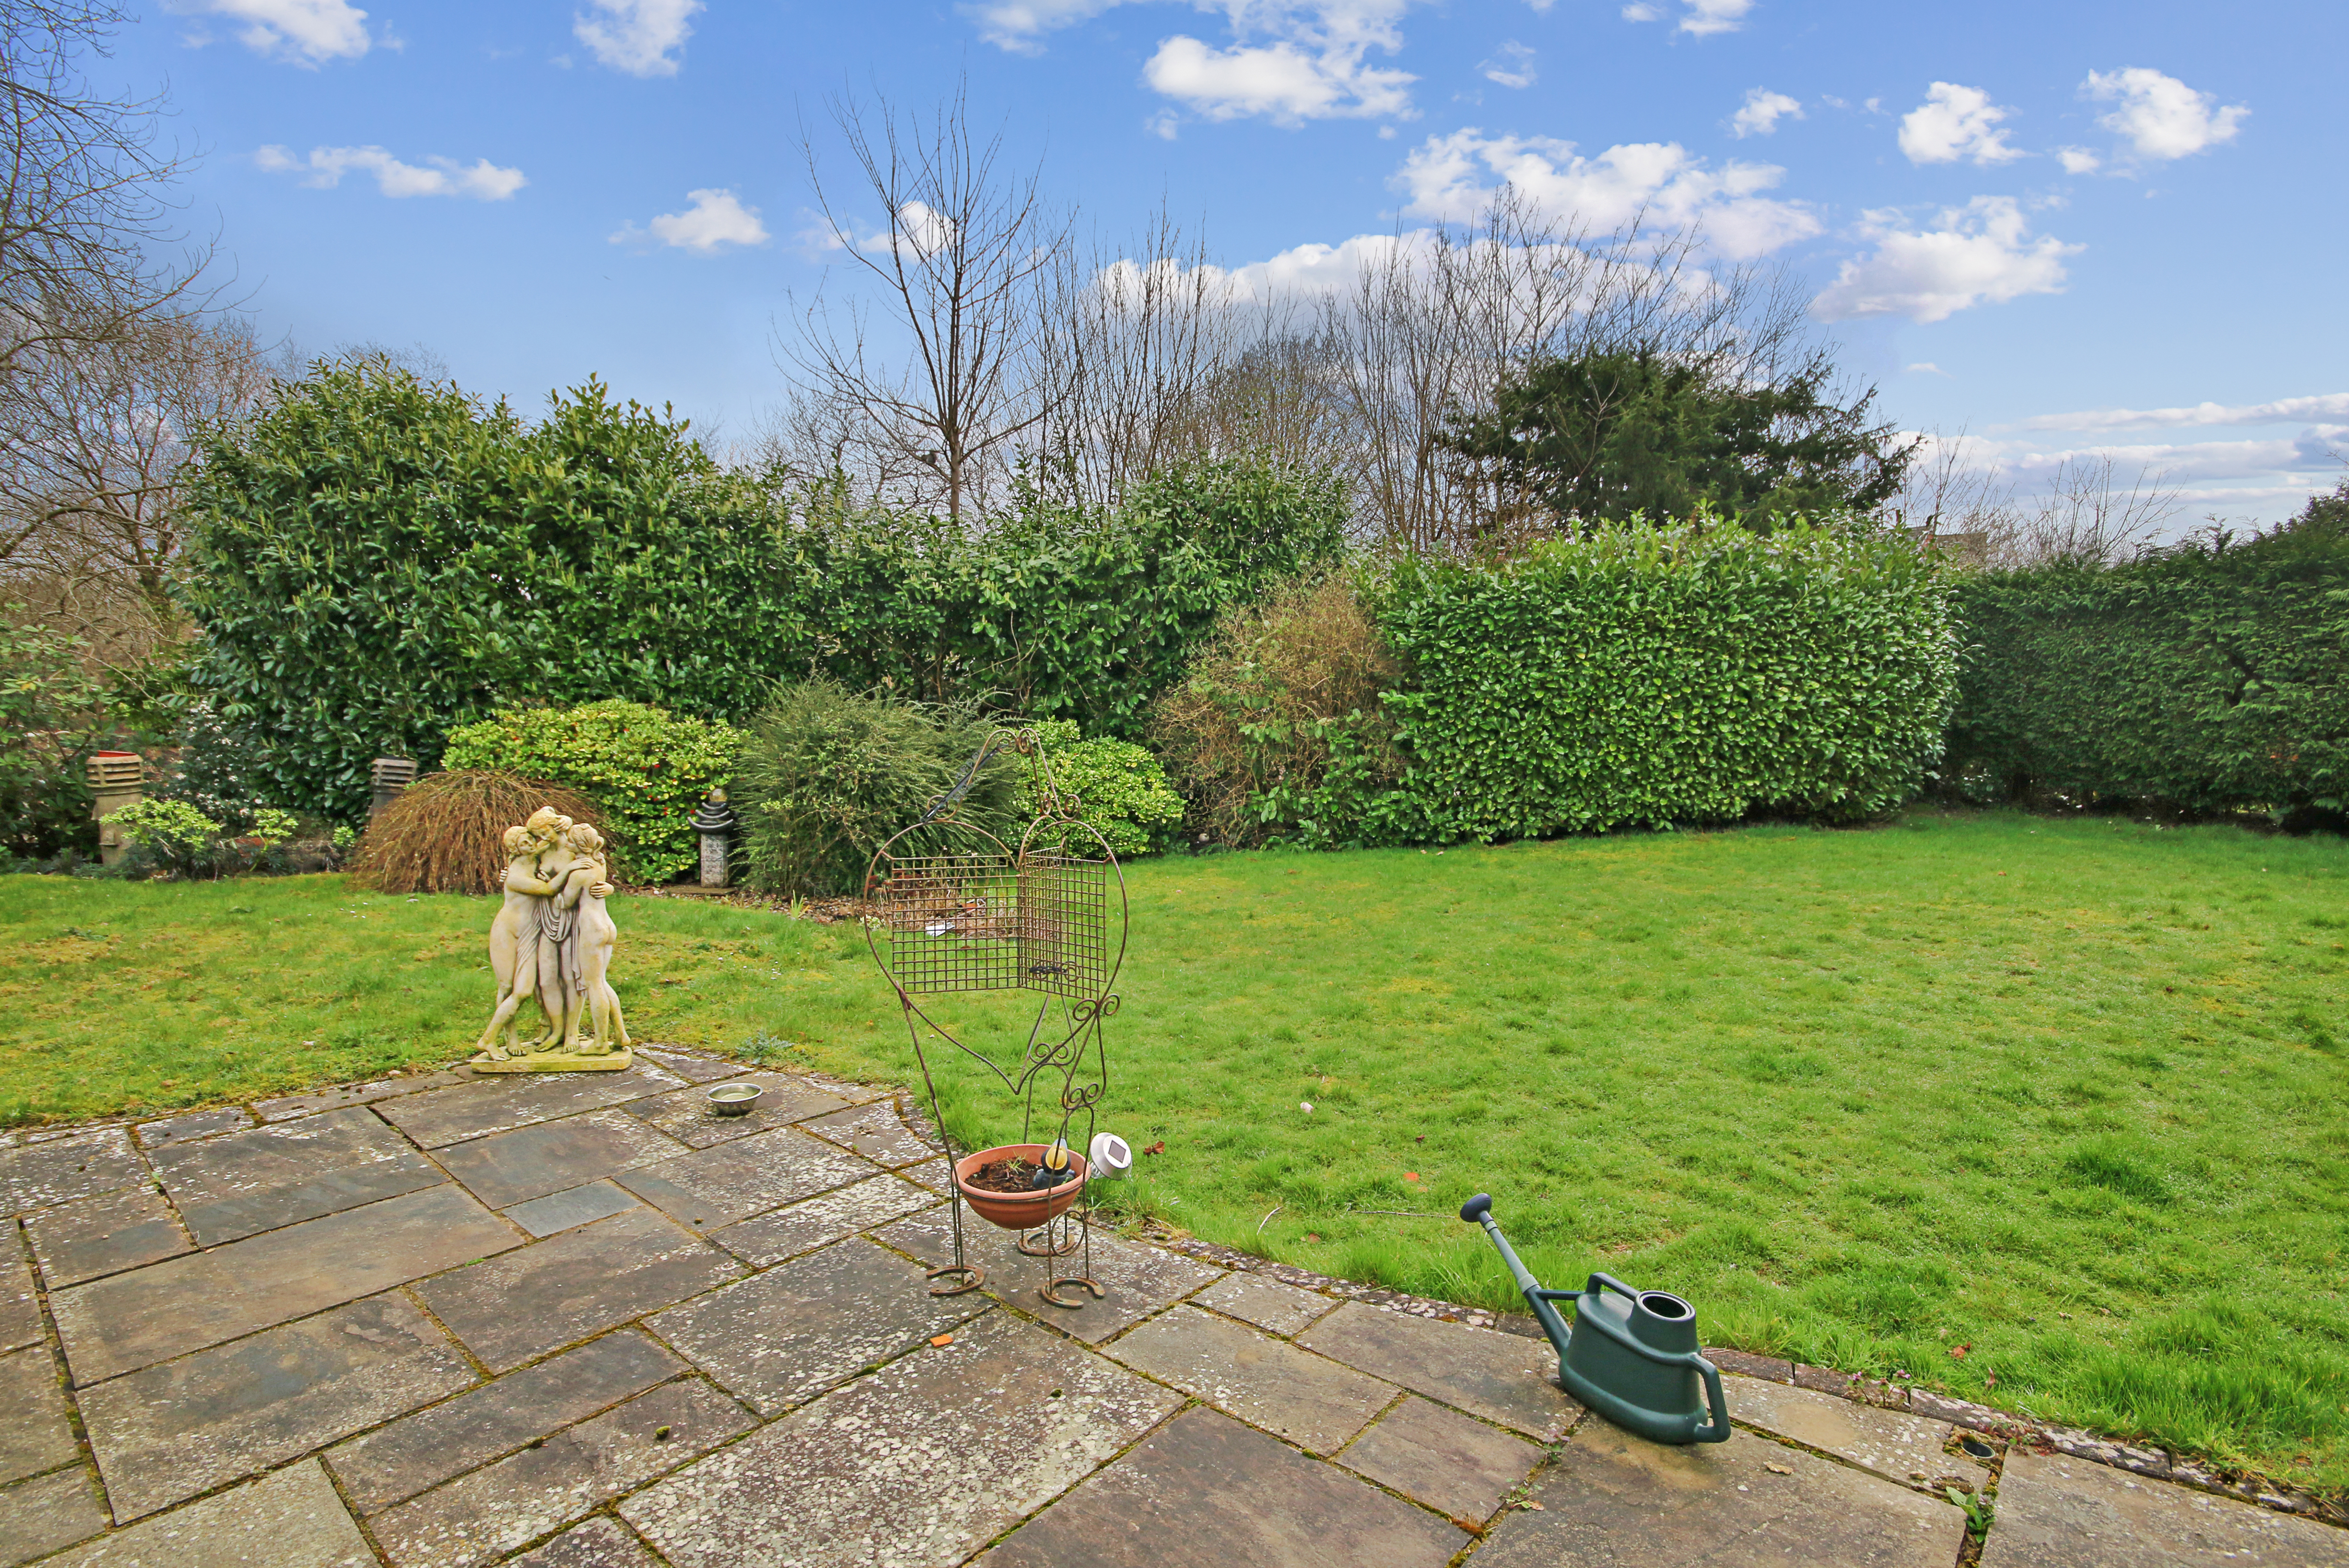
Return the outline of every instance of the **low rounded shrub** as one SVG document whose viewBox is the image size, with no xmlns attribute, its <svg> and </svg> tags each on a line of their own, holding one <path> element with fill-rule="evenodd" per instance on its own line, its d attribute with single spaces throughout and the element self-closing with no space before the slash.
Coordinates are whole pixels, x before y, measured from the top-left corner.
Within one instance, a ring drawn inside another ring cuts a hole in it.
<svg viewBox="0 0 2349 1568">
<path fill-rule="evenodd" d="M 1029 767 L 1027 806 L 1031 816 L 1041 814 L 1048 804 L 1043 785 L 1047 773 L 1053 791 L 1076 801 L 1079 818 L 1097 831 L 1121 860 L 1162 850 L 1178 829 L 1185 809 L 1182 798 L 1174 791 L 1158 759 L 1142 745 L 1109 738 L 1082 739 L 1074 722 L 1057 719 L 1034 725 L 1043 754 L 1041 766 L 1031 760 Z"/>
<path fill-rule="evenodd" d="M 507 861 L 502 836 L 543 806 L 604 828 L 595 804 L 574 789 L 497 769 L 458 769 L 432 773 L 415 781 L 368 825 L 347 865 L 352 882 L 361 886 L 393 893 L 459 892 L 491 893 L 500 890 Z"/>
<path fill-rule="evenodd" d="M 698 842 L 688 818 L 709 788 L 725 783 L 740 734 L 721 722 L 674 717 L 665 709 L 618 698 L 566 708 L 520 709 L 450 731 L 441 761 L 448 769 L 496 769 L 570 787 L 595 803 L 596 823 L 610 838 L 615 874 L 640 884 L 674 881 L 698 862 Z"/>
<path fill-rule="evenodd" d="M 935 799 L 953 788 L 994 728 L 960 710 L 936 708 L 876 694 L 855 694 L 826 680 L 778 687 L 767 707 L 752 720 L 735 760 L 731 801 L 740 818 L 749 883 L 764 891 L 825 895 L 858 892 L 873 852 L 885 841 L 917 820 Z M 1007 745 L 981 768 L 956 816 L 1015 845 L 1025 819 L 1021 759 Z M 947 829 L 930 836 L 934 850 L 971 847 Z"/>
</svg>

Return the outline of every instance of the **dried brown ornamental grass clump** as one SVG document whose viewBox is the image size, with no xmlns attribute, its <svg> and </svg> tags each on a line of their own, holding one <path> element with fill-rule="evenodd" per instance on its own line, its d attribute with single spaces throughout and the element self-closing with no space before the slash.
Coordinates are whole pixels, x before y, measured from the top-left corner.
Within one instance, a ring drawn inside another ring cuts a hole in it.
<svg viewBox="0 0 2349 1568">
<path fill-rule="evenodd" d="M 575 790 L 494 769 L 459 769 L 433 773 L 417 780 L 369 825 L 348 864 L 349 875 L 357 884 L 389 893 L 449 892 L 490 893 L 499 890 L 507 862 L 502 835 L 542 807 L 603 827 L 594 805 Z"/>
</svg>

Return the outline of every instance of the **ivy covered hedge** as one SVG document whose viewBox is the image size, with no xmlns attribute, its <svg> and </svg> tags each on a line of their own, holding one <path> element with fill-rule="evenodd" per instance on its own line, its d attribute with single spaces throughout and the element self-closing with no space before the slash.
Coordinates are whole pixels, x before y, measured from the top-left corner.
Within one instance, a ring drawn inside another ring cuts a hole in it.
<svg viewBox="0 0 2349 1568">
<path fill-rule="evenodd" d="M 758 707 L 774 680 L 822 675 L 843 685 L 1080 721 L 1088 734 L 1128 735 L 1223 607 L 1340 549 L 1344 502 L 1335 481 L 1255 463 L 1211 463 L 1160 477 L 1115 514 L 1061 510 L 1036 499 L 984 531 L 851 507 L 834 488 L 719 468 L 678 420 L 611 397 L 596 382 L 558 397 L 536 423 L 374 357 L 320 363 L 252 418 L 209 438 L 190 478 L 187 603 L 203 635 L 191 682 L 250 747 L 255 777 L 272 800 L 348 820 L 365 811 L 370 758 L 394 753 L 435 764 L 450 729 L 519 706 L 626 698 L 700 718 L 735 719 Z"/>
<path fill-rule="evenodd" d="M 1758 809 L 1848 821 L 1889 810 L 1915 793 L 1937 762 L 1954 692 L 1956 643 L 1947 589 L 1932 563 L 1899 538 L 1794 522 L 1764 536 L 1717 522 L 1659 529 L 1630 524 L 1539 547 L 1506 564 L 1400 561 L 1360 590 L 1402 667 L 1380 702 L 1404 764 L 1399 775 L 1361 747 L 1334 748 L 1309 792 L 1288 787 L 1257 798 L 1309 843 L 1487 841 L 1678 822 L 1733 820 Z"/>
<path fill-rule="evenodd" d="M 2191 811 L 2349 807 L 2349 489 L 2340 498 L 2316 502 L 2295 526 L 2246 542 L 2204 538 L 2110 570 L 2072 566 L 1982 575 L 1961 584 L 1959 602 L 1969 648 L 1951 729 L 1948 773 L 1974 799 L 2065 798 L 2086 806 L 2103 799 L 2162 802 Z"/>
</svg>

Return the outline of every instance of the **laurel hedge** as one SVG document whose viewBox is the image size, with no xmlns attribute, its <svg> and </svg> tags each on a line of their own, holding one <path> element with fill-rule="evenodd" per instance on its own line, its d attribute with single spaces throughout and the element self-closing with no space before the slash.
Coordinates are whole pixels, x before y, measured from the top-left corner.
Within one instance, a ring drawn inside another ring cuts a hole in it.
<svg viewBox="0 0 2349 1568">
<path fill-rule="evenodd" d="M 1982 575 L 1961 584 L 1958 600 L 1969 645 L 1951 729 L 1947 771 L 1954 786 L 1975 800 L 2156 803 L 2192 812 L 2349 809 L 2349 486 L 2337 498 L 2320 498 L 2295 526 L 2253 539 L 2201 538 L 2108 570 L 2072 565 Z"/>
</svg>

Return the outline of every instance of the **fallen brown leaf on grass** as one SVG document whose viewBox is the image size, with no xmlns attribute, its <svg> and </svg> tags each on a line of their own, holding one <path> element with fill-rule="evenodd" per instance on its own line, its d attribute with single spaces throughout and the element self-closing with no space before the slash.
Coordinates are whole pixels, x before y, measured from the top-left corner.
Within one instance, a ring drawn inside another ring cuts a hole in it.
<svg viewBox="0 0 2349 1568">
<path fill-rule="evenodd" d="M 1165 1148 L 1164 1141 L 1161 1140 L 1143 1149 L 1140 1151 L 1145 1155 L 1156 1155 L 1164 1152 Z"/>
</svg>

